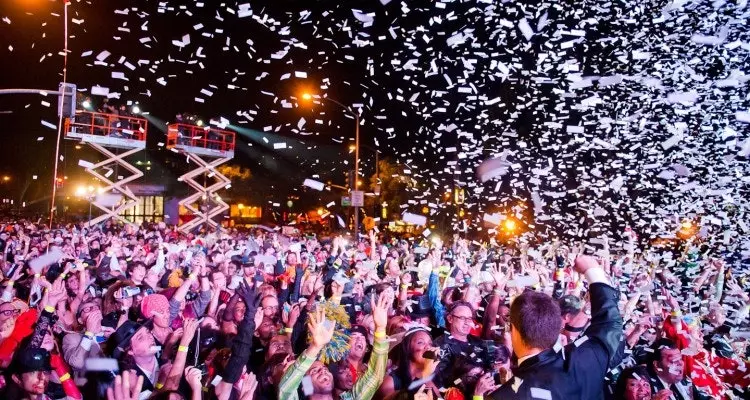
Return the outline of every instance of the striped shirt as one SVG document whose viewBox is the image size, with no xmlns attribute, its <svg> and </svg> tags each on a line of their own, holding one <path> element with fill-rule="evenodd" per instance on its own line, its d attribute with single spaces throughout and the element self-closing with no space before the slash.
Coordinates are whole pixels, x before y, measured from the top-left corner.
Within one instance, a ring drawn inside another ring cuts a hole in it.
<svg viewBox="0 0 750 400">
<path fill-rule="evenodd" d="M 386 338 L 376 339 L 373 348 L 373 353 L 369 361 L 366 372 L 358 379 L 351 391 L 342 393 L 339 398 L 342 400 L 370 400 L 378 390 L 384 378 L 387 364 L 387 356 L 389 348 L 389 343 Z M 297 389 L 299 388 L 303 378 L 314 362 L 316 358 L 308 357 L 304 351 L 297 359 L 293 365 L 284 373 L 279 385 L 279 400 L 299 400 Z"/>
</svg>

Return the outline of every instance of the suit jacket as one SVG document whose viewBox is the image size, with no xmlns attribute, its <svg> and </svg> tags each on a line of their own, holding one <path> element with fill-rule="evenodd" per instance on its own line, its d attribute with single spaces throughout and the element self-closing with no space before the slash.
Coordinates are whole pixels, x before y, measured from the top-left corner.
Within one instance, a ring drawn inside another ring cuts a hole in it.
<svg viewBox="0 0 750 400">
<path fill-rule="evenodd" d="M 649 377 L 651 385 L 652 395 L 662 390 L 667 389 L 672 390 L 672 399 L 677 400 L 697 400 L 710 399 L 710 396 L 705 395 L 697 389 L 690 378 L 686 377 L 681 381 L 669 387 L 665 387 L 664 383 L 658 378 L 654 371 L 649 368 Z"/>
<path fill-rule="evenodd" d="M 604 377 L 609 368 L 618 361 L 617 351 L 623 338 L 622 321 L 617 305 L 618 291 L 611 286 L 601 283 L 593 283 L 589 288 L 592 307 L 592 317 L 591 324 L 582 337 L 562 349 L 548 349 L 526 360 L 519 366 L 512 368 L 514 377 L 489 397 L 496 400 L 515 399 L 578 399 L 583 400 L 604 398 Z"/>
</svg>

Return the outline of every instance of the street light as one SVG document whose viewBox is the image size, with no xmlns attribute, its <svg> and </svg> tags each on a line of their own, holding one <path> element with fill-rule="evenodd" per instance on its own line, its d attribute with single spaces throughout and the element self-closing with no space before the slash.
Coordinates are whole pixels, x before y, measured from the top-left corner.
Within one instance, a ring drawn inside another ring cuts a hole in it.
<svg viewBox="0 0 750 400">
<path fill-rule="evenodd" d="M 360 118 L 359 113 L 354 110 L 351 106 L 347 106 L 340 102 L 330 97 L 326 96 L 324 97 L 316 96 L 317 98 L 329 101 L 341 107 L 346 113 L 355 118 L 355 165 L 354 190 L 357 189 L 356 185 L 359 174 L 359 150 L 360 144 L 359 140 L 360 122 Z M 359 206 L 354 206 L 354 236 L 355 242 L 359 241 L 358 233 L 359 231 Z M 302 100 L 310 101 L 313 99 L 313 95 L 307 92 L 301 94 Z"/>
<path fill-rule="evenodd" d="M 137 104 L 132 107 L 132 113 L 137 115 L 141 113 L 141 109 L 140 108 Z"/>
<path fill-rule="evenodd" d="M 92 214 L 92 204 L 97 192 L 100 193 L 104 192 L 102 188 L 97 189 L 90 185 L 88 186 L 81 185 L 76 188 L 75 195 L 78 197 L 87 199 L 89 203 L 89 208 L 88 225 L 90 229 L 91 224 Z"/>
</svg>

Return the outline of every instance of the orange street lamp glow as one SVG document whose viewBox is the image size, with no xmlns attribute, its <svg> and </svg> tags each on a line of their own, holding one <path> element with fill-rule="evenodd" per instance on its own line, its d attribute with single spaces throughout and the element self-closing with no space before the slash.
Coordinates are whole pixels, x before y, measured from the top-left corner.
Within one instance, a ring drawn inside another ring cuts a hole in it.
<svg viewBox="0 0 750 400">
<path fill-rule="evenodd" d="M 302 94 L 301 98 L 304 100 L 308 100 L 308 101 L 312 99 L 312 95 L 309 93 L 306 92 Z"/>
<path fill-rule="evenodd" d="M 507 231 L 511 232 L 515 230 L 517 225 L 515 221 L 511 219 L 506 219 L 503 224 L 504 229 Z"/>
</svg>

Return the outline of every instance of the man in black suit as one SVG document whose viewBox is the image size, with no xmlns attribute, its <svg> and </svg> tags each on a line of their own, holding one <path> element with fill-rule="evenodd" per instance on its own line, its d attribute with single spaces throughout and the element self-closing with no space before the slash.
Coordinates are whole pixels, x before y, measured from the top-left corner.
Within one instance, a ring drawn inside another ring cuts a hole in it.
<svg viewBox="0 0 750 400">
<path fill-rule="evenodd" d="M 666 338 L 661 338 L 654 342 L 652 346 L 652 355 L 649 361 L 648 369 L 651 385 L 652 395 L 665 389 L 670 390 L 672 395 L 671 399 L 679 400 L 700 399 L 708 399 L 709 397 L 699 392 L 690 379 L 685 376 L 685 366 L 681 352 L 673 340 Z"/>
<path fill-rule="evenodd" d="M 579 256 L 575 262 L 575 269 L 587 278 L 591 303 L 591 324 L 580 338 L 564 347 L 556 345 L 561 328 L 560 309 L 558 303 L 548 295 L 532 291 L 525 292 L 516 298 L 511 305 L 510 318 L 510 329 L 514 356 L 518 359 L 516 367 L 512 368 L 514 377 L 491 395 L 491 399 L 603 399 L 603 388 L 604 376 L 610 367 L 620 362 L 616 355 L 618 346 L 622 339 L 622 320 L 617 306 L 618 292 L 610 284 L 606 274 L 593 257 Z"/>
</svg>

